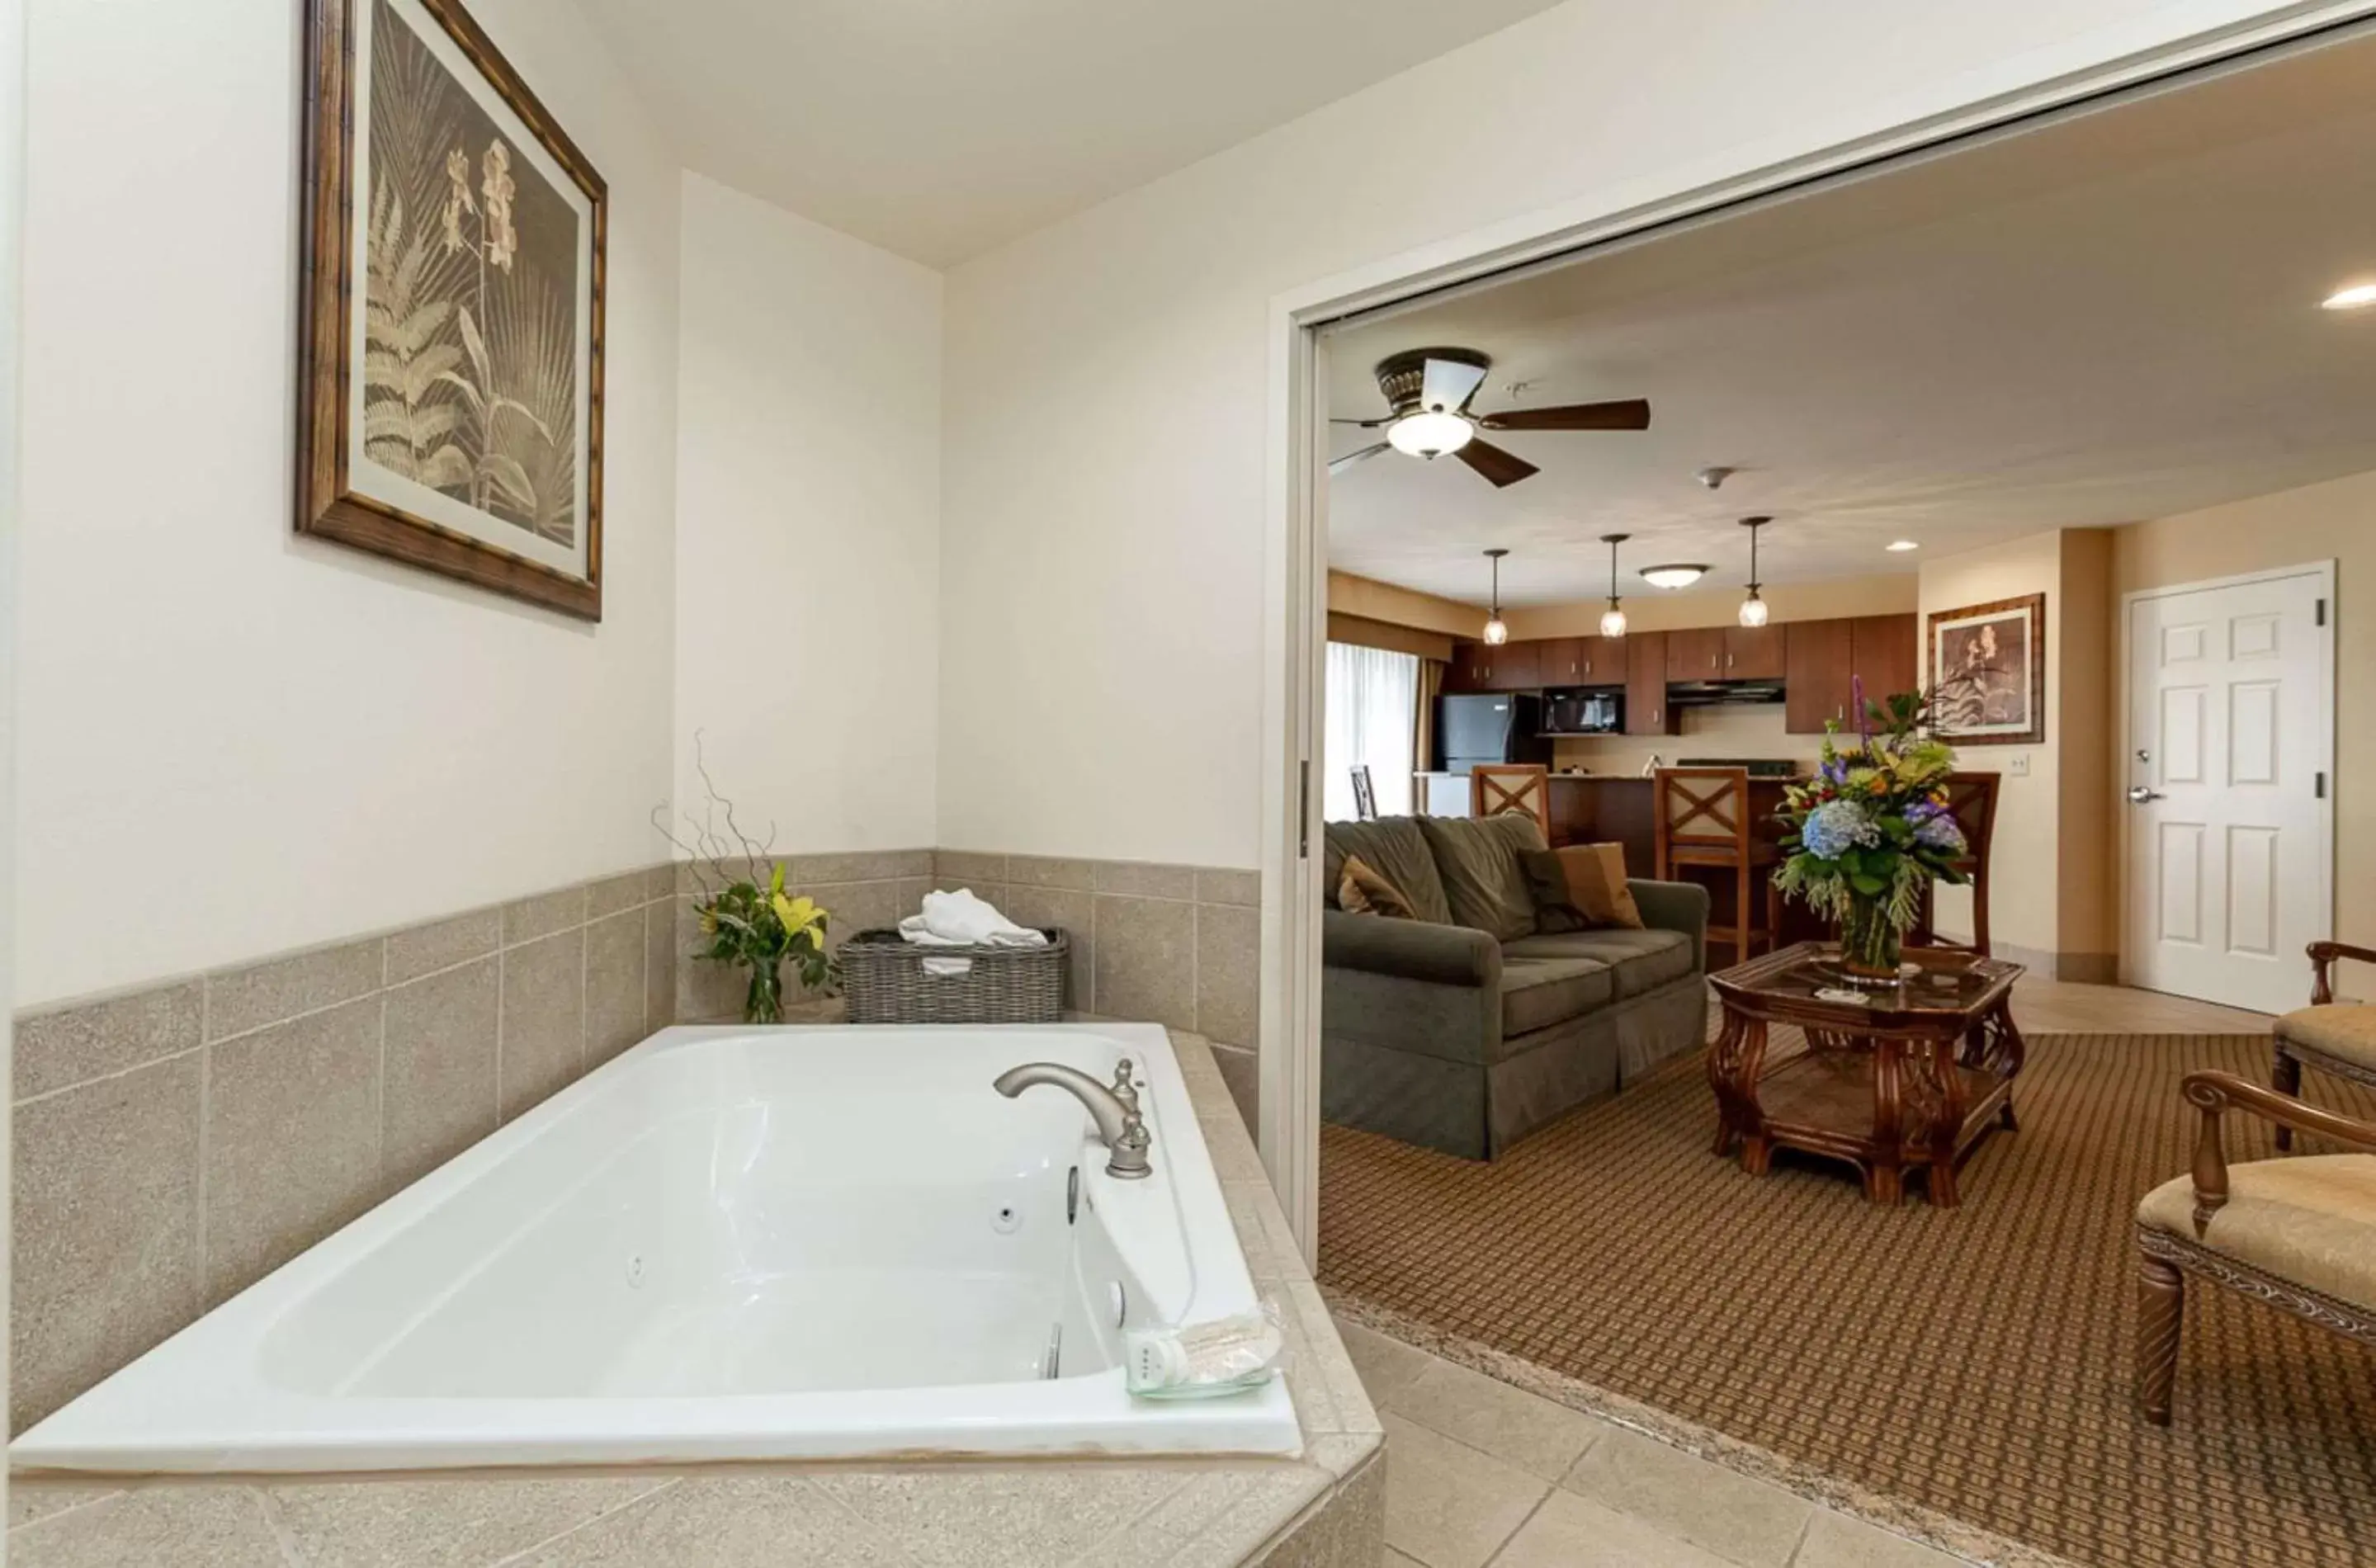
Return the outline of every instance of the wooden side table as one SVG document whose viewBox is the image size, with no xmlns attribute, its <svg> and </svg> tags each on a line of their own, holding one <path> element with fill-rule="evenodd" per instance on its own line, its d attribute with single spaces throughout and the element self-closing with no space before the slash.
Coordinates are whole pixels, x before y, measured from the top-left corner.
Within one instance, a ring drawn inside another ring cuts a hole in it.
<svg viewBox="0 0 2376 1568">
<path fill-rule="evenodd" d="M 1802 943 L 1710 976 L 1723 1006 L 1723 1024 L 1707 1063 L 1719 1116 L 1715 1152 L 1727 1156 L 1738 1144 L 1742 1170 L 1763 1176 L 1776 1146 L 1847 1160 L 1859 1168 L 1868 1199 L 1887 1206 L 1900 1202 L 1907 1170 L 1924 1170 L 1930 1201 L 1940 1207 L 1958 1205 L 1956 1166 L 1992 1127 L 2017 1128 L 2011 1091 L 2026 1051 L 2008 1004 L 2022 966 L 1954 951 L 1913 950 L 1906 956 L 1916 969 L 1895 987 L 1862 992 L 1862 1003 L 1830 999 L 1817 992 L 1855 990 L 1838 977 L 1834 945 Z M 1797 1025 L 1811 1048 L 1769 1068 L 1765 1063 L 1770 1025 Z"/>
</svg>

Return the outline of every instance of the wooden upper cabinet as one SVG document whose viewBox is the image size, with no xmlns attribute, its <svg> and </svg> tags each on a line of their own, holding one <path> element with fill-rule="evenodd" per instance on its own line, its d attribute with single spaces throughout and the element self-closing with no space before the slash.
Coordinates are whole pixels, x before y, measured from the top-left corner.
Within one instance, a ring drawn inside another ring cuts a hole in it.
<svg viewBox="0 0 2376 1568">
<path fill-rule="evenodd" d="M 1628 681 L 1630 639 L 1623 637 L 1611 638 L 1596 635 L 1580 639 L 1583 658 L 1584 683 L 1600 685 L 1621 685 Z"/>
<path fill-rule="evenodd" d="M 1723 629 L 1724 659 L 1722 679 L 1745 681 L 1778 681 L 1787 679 L 1786 626 L 1771 624 L 1756 628 L 1735 626 Z"/>
<path fill-rule="evenodd" d="M 1869 701 L 1880 701 L 1894 694 L 1916 691 L 1921 683 L 1919 651 L 1918 615 L 1913 613 L 1857 617 L 1851 624 L 1852 668 Z"/>
<path fill-rule="evenodd" d="M 1541 655 L 1543 645 L 1537 641 L 1514 641 L 1496 647 L 1483 647 L 1488 670 L 1487 689 L 1494 691 L 1518 691 L 1538 689 L 1545 683 L 1541 677 Z"/>
<path fill-rule="evenodd" d="M 1540 683 L 1546 689 L 1586 684 L 1584 648 L 1586 638 L 1550 638 L 1540 642 L 1539 671 Z"/>
<path fill-rule="evenodd" d="M 1851 621 L 1844 620 L 1792 622 L 1781 628 L 1785 641 L 1786 731 L 1795 734 L 1822 733 L 1828 720 L 1847 719 L 1853 662 Z"/>
<path fill-rule="evenodd" d="M 1467 695 L 1490 690 L 1487 656 L 1491 650 L 1479 642 L 1455 642 L 1440 689 L 1445 695 Z"/>
<path fill-rule="evenodd" d="M 1665 688 L 1671 654 L 1670 633 L 1636 633 L 1625 638 L 1629 668 L 1624 715 L 1625 733 L 1636 735 L 1657 735 L 1676 732 L 1676 711 L 1667 704 Z"/>
<path fill-rule="evenodd" d="M 1720 627 L 1680 629 L 1663 634 L 1666 650 L 1665 664 L 1666 680 L 1674 683 L 1711 681 L 1724 679 L 1725 631 Z"/>
</svg>

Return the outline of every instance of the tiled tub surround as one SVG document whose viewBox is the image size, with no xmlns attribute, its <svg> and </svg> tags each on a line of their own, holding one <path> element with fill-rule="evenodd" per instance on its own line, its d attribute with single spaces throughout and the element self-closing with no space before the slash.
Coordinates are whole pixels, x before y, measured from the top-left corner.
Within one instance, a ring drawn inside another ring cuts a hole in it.
<svg viewBox="0 0 2376 1568">
<path fill-rule="evenodd" d="M 23 1428 L 530 1106 L 673 1019 L 671 869 L 658 865 L 370 937 L 20 1016 L 15 1038 L 11 1431 Z"/>
<path fill-rule="evenodd" d="M 1295 1360 L 1289 1379 L 1307 1445 L 1301 1459 L 1040 1461 L 1013 1464 L 750 1466 L 362 1479 L 291 1477 L 251 1483 L 144 1481 L 127 1488 L 27 1479 L 11 1486 L 11 1562 L 50 1568 L 317 1568 L 354 1564 L 447 1568 L 694 1563 L 708 1568 L 1146 1568 L 1259 1563 L 1274 1568 L 1371 1568 L 1382 1560 L 1384 1457 L 1381 1423 L 1299 1257 L 1212 1055 L 1200 1039 L 1175 1030 L 1173 1042 L 1255 1282 L 1285 1308 Z"/>
</svg>

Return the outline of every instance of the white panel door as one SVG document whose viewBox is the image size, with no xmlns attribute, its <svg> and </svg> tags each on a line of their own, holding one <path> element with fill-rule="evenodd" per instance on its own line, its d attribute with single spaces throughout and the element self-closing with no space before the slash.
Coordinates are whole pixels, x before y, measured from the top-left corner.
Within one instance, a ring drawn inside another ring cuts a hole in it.
<svg viewBox="0 0 2376 1568">
<path fill-rule="evenodd" d="M 2285 1012 L 2307 1004 L 2311 980 L 2304 946 L 2332 934 L 2332 675 L 2331 569 L 2321 568 L 2134 598 L 2129 602 L 2126 909 L 2125 978 L 2134 985 L 2260 1011 Z"/>
</svg>

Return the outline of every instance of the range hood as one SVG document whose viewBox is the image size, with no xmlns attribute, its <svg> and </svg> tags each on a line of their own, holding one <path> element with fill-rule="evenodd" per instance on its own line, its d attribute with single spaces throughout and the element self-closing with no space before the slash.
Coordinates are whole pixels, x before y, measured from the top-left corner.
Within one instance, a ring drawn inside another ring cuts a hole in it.
<svg viewBox="0 0 2376 1568">
<path fill-rule="evenodd" d="M 1669 707 L 1698 707 L 1742 704 L 1771 704 L 1784 702 L 1787 691 L 1780 682 L 1725 682 L 1698 681 L 1669 683 L 1666 689 L 1666 700 Z"/>
</svg>

